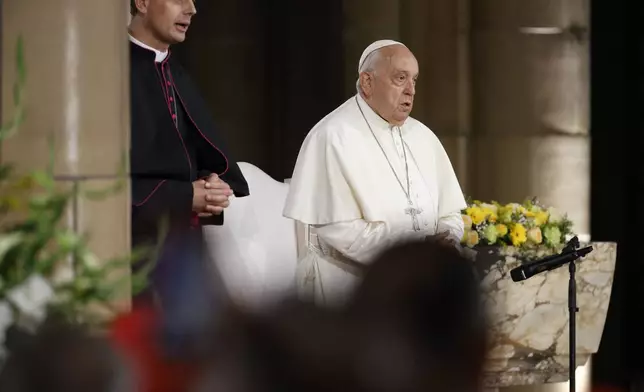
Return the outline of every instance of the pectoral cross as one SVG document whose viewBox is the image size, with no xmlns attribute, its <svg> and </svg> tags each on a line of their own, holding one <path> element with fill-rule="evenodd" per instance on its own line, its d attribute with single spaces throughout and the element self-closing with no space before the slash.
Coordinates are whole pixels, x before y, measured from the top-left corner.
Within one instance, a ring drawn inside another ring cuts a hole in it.
<svg viewBox="0 0 644 392">
<path fill-rule="evenodd" d="M 406 209 L 405 208 L 405 213 L 411 216 L 414 231 L 420 231 L 421 229 L 419 222 L 418 215 L 420 215 L 423 211 L 424 210 L 414 207 L 410 202 L 410 206 Z"/>
</svg>

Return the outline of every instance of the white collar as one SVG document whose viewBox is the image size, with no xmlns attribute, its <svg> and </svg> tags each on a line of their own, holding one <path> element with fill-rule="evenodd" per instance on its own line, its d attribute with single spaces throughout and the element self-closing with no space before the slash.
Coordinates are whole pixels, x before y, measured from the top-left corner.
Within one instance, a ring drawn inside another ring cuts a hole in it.
<svg viewBox="0 0 644 392">
<path fill-rule="evenodd" d="M 128 34 L 131 42 L 143 48 L 154 52 L 156 57 L 155 58 L 155 62 L 160 62 L 164 61 L 167 57 L 168 55 L 168 51 L 163 52 L 149 46 L 138 40 L 132 36 L 133 35 Z"/>
<path fill-rule="evenodd" d="M 366 101 L 359 92 L 356 95 L 359 106 L 362 110 L 370 125 L 376 129 L 382 129 L 391 130 L 397 127 L 401 129 L 404 127 L 402 126 L 399 127 L 389 123 L 378 114 L 375 111 Z"/>
</svg>

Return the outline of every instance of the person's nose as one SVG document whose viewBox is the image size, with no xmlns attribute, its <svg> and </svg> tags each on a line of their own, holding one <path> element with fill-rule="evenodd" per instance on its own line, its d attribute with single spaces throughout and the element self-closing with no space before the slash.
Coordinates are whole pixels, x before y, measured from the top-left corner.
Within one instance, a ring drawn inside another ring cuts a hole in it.
<svg viewBox="0 0 644 392">
<path fill-rule="evenodd" d="M 414 96 L 415 94 L 415 81 L 413 80 L 409 80 L 407 83 L 405 90 L 405 93 L 411 96 Z"/>
<path fill-rule="evenodd" d="M 185 11 L 185 13 L 189 15 L 194 16 L 197 12 L 194 0 L 187 0 L 187 7 Z"/>
</svg>

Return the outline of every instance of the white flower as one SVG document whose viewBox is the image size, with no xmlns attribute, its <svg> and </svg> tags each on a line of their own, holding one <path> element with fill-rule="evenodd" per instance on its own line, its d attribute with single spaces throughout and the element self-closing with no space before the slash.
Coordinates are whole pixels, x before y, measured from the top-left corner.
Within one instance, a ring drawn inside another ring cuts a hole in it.
<svg viewBox="0 0 644 392">
<path fill-rule="evenodd" d="M 54 291 L 48 281 L 40 275 L 32 275 L 23 283 L 7 292 L 7 298 L 17 309 L 21 317 L 24 316 L 38 323 L 42 322 L 46 317 L 47 305 L 54 300 Z"/>
<path fill-rule="evenodd" d="M 512 211 L 515 212 L 520 210 L 522 206 L 521 204 L 517 203 L 510 203 L 505 207 L 511 207 Z"/>
<path fill-rule="evenodd" d="M 562 220 L 563 216 L 561 215 L 559 211 L 557 211 L 554 207 L 550 207 L 549 209 L 548 207 L 549 218 L 549 222 L 552 223 L 557 223 Z"/>
</svg>

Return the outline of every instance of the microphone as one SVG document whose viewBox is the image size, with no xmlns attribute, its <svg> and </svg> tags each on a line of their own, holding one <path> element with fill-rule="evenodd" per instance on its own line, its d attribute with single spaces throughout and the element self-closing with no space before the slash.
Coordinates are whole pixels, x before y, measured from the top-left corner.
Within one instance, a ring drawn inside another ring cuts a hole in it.
<svg viewBox="0 0 644 392">
<path fill-rule="evenodd" d="M 575 250 L 579 248 L 580 247 L 580 243 L 578 237 L 579 236 L 575 236 L 570 239 L 562 250 L 561 253 L 567 253 Z"/>
<path fill-rule="evenodd" d="M 574 261 L 592 252 L 593 248 L 592 245 L 584 248 L 576 250 L 572 250 L 559 254 L 546 257 L 515 268 L 510 271 L 511 278 L 515 282 L 523 281 L 537 274 L 555 269 Z"/>
</svg>

